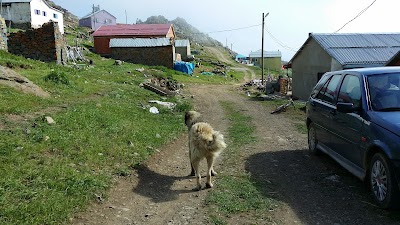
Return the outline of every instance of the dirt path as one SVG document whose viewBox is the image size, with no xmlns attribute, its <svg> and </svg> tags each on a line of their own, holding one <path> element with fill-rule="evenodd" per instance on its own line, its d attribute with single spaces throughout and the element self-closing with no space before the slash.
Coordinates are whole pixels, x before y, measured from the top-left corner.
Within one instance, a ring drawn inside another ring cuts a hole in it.
<svg viewBox="0 0 400 225">
<path fill-rule="evenodd" d="M 270 114 L 271 109 L 258 102 L 246 97 L 237 87 L 228 86 L 189 85 L 187 88 L 194 97 L 195 109 L 200 112 L 214 128 L 226 134 L 230 122 L 225 118 L 223 109 L 220 105 L 221 101 L 230 102 L 235 109 L 252 118 L 256 131 L 258 142 L 248 146 L 242 146 L 241 153 L 238 157 L 238 167 L 234 169 L 247 172 L 259 182 L 266 184 L 267 193 L 263 193 L 266 197 L 275 199 L 280 202 L 278 207 L 270 212 L 269 218 L 273 218 L 275 224 L 400 224 L 400 222 L 392 218 L 393 213 L 378 209 L 371 204 L 371 200 L 363 183 L 347 172 L 327 157 L 323 156 L 317 157 L 308 154 L 307 147 L 306 135 L 299 133 L 290 120 L 283 114 Z M 209 192 L 218 188 L 218 175 L 215 179 L 215 188 L 194 192 L 195 181 L 192 177 L 188 177 L 189 171 L 187 148 L 187 135 L 182 136 L 165 146 L 144 165 L 136 170 L 133 175 L 125 178 L 117 178 L 115 186 L 110 192 L 107 200 L 101 203 L 95 203 L 87 211 L 71 219 L 71 224 L 103 224 L 107 225 L 144 224 L 210 224 L 204 204 L 204 199 Z M 268 224 L 267 222 L 255 221 L 245 215 L 238 217 L 232 217 L 228 224 Z M 215 166 L 216 171 L 224 169 L 223 153 Z M 229 151 L 229 136 L 226 136 L 228 147 L 225 151 Z M 202 168 L 204 173 L 205 165 L 203 161 Z"/>
</svg>

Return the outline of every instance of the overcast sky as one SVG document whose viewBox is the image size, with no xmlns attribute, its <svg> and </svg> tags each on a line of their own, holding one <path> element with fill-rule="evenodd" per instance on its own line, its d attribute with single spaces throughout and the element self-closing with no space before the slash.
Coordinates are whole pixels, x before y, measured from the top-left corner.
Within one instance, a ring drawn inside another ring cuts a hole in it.
<svg viewBox="0 0 400 225">
<path fill-rule="evenodd" d="M 295 53 L 307 39 L 309 33 L 334 33 L 347 23 L 349 23 L 337 33 L 387 33 L 400 32 L 398 21 L 400 0 L 347 0 L 228 0 L 224 1 L 212 0 L 191 1 L 161 0 L 84 0 L 52 0 L 57 4 L 61 6 L 80 18 L 91 12 L 93 4 L 117 17 L 117 23 L 135 23 L 137 19 L 145 20 L 149 17 L 161 15 L 170 20 L 180 17 L 201 31 L 209 35 L 240 54 L 247 55 L 251 52 L 261 49 L 262 25 L 262 13 L 269 14 L 265 19 L 265 34 L 264 49 L 270 51 L 281 51 L 283 60 L 290 60 Z M 350 21 L 371 4 L 370 8 L 351 22 Z M 244 29 L 239 28 L 251 27 Z"/>
</svg>

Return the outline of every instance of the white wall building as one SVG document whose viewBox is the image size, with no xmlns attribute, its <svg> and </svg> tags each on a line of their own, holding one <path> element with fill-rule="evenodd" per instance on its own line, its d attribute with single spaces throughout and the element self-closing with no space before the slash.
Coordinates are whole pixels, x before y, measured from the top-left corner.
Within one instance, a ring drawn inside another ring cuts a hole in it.
<svg viewBox="0 0 400 225">
<path fill-rule="evenodd" d="M 46 1 L 42 0 L 0 0 L 1 4 L 0 12 L 3 18 L 7 21 L 12 21 L 13 24 L 30 24 L 30 27 L 35 28 L 41 27 L 41 25 L 50 21 L 58 22 L 59 29 L 61 33 L 64 33 L 64 27 L 63 12 L 48 5 Z"/>
</svg>

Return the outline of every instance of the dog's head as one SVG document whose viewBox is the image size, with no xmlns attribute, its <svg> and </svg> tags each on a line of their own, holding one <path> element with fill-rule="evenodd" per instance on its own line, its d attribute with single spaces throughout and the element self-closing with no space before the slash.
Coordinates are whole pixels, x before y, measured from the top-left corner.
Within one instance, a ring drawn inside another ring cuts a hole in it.
<svg viewBox="0 0 400 225">
<path fill-rule="evenodd" d="M 185 118 L 185 123 L 189 130 L 192 126 L 194 126 L 192 125 L 198 122 L 201 122 L 201 114 L 199 112 L 193 111 L 188 111 L 187 113 L 186 111 Z"/>
</svg>

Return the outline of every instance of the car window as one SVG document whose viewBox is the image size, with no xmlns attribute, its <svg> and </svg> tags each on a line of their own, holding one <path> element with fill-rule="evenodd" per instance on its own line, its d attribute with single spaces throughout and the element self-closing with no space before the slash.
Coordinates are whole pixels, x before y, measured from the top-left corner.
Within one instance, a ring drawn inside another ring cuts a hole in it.
<svg viewBox="0 0 400 225">
<path fill-rule="evenodd" d="M 353 75 L 346 75 L 343 81 L 339 92 L 338 101 L 339 102 L 349 103 L 353 103 L 355 107 L 359 107 L 361 104 L 361 92 L 360 81 L 358 77 Z"/>
<path fill-rule="evenodd" d="M 321 88 L 326 82 L 330 77 L 331 76 L 327 75 L 325 76 L 324 76 L 321 78 L 313 89 L 310 95 L 312 98 L 316 98 L 316 96 L 319 92 Z"/>
<path fill-rule="evenodd" d="M 373 110 L 377 110 L 381 111 L 386 110 L 396 110 L 396 111 L 400 110 L 400 89 L 398 85 L 400 84 L 400 73 L 393 73 L 391 74 L 375 74 L 367 77 L 369 95 L 370 97 L 370 102 Z"/>
<path fill-rule="evenodd" d="M 335 91 L 339 83 L 341 76 L 342 75 L 334 75 L 321 89 L 316 98 L 329 103 L 333 103 L 335 94 Z"/>
</svg>

